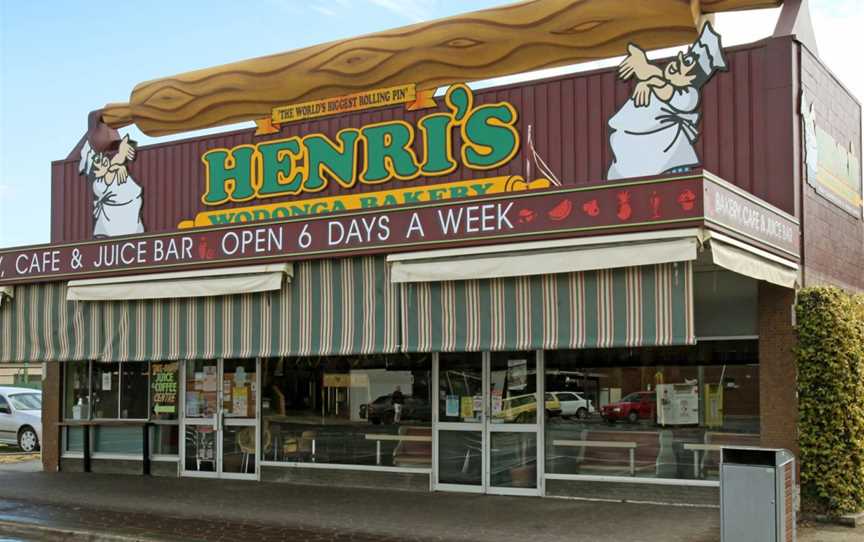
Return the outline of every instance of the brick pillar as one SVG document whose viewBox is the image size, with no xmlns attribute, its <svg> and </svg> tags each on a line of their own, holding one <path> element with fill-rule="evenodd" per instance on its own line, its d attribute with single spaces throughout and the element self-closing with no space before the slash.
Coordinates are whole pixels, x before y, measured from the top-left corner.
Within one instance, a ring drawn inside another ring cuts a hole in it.
<svg viewBox="0 0 864 542">
<path fill-rule="evenodd" d="M 791 314 L 795 291 L 760 281 L 758 294 L 759 308 L 759 343 L 761 442 L 762 446 L 788 449 L 798 456 L 798 441 L 797 428 L 798 410 L 797 387 L 797 372 L 793 349 L 797 340 L 797 335 L 792 326 Z"/>
<path fill-rule="evenodd" d="M 43 432 L 41 445 L 43 470 L 47 472 L 57 472 L 59 468 L 60 446 L 61 446 L 60 429 L 57 425 L 61 419 L 62 395 L 61 364 L 56 362 L 43 363 L 42 380 L 43 401 L 42 408 L 42 422 Z"/>
</svg>

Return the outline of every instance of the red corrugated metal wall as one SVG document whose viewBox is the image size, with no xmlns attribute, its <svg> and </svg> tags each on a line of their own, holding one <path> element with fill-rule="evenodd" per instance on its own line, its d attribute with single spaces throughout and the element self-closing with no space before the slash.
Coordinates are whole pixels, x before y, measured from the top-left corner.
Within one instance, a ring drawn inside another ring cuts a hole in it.
<svg viewBox="0 0 864 542">
<path fill-rule="evenodd" d="M 701 137 L 696 147 L 706 169 L 790 213 L 795 214 L 794 181 L 785 174 L 793 162 L 793 149 L 772 134 L 773 127 L 792 124 L 794 111 L 790 105 L 771 97 L 784 92 L 787 78 L 791 78 L 777 62 L 791 56 L 791 42 L 773 40 L 727 50 L 730 70 L 717 75 L 702 91 Z M 630 95 L 632 84 L 617 80 L 615 68 L 475 92 L 476 103 L 508 101 L 518 108 L 523 152 L 507 166 L 498 170 L 479 172 L 462 168 L 448 176 L 375 186 L 358 184 L 353 191 L 366 192 L 396 187 L 510 174 L 524 175 L 528 126 L 533 124 L 536 149 L 565 185 L 580 185 L 603 182 L 610 162 L 607 121 Z M 144 190 L 143 219 L 148 233 L 175 229 L 179 222 L 207 209 L 200 201 L 204 186 L 204 168 L 200 156 L 208 149 L 318 132 L 334 136 L 341 128 L 400 118 L 411 123 L 431 111 L 408 113 L 398 107 L 288 125 L 281 134 L 254 139 L 252 129 L 141 148 L 129 171 Z M 77 172 L 77 160 L 54 162 L 52 170 L 52 242 L 68 242 L 91 238 L 91 201 L 88 184 Z M 332 186 L 317 196 L 338 193 L 339 189 Z"/>
</svg>

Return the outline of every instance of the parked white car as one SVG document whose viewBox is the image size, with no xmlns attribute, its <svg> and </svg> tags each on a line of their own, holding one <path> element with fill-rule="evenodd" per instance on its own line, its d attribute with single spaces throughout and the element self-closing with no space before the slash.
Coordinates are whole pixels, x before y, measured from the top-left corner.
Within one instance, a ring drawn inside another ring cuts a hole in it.
<svg viewBox="0 0 864 542">
<path fill-rule="evenodd" d="M 25 388 L 11 387 L 0 387 L 0 443 L 17 445 L 25 452 L 34 452 L 39 450 L 42 434 L 42 422 L 41 418 L 42 398 L 42 391 Z"/>
<path fill-rule="evenodd" d="M 583 398 L 579 393 L 568 391 L 562 391 L 558 392 L 549 392 L 557 398 L 561 406 L 561 415 L 565 417 L 576 417 L 582 419 L 586 418 L 591 414 L 595 413 L 595 408 L 592 402 Z"/>
</svg>

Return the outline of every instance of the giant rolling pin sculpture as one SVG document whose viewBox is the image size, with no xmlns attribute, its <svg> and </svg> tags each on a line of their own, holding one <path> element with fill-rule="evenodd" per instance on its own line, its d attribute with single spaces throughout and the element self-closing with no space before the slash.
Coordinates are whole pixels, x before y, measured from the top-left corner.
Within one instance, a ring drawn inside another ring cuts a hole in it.
<svg viewBox="0 0 864 542">
<path fill-rule="evenodd" d="M 301 101 L 338 96 L 374 88 L 414 83 L 419 90 L 621 55 L 632 40 L 648 50 L 693 42 L 697 34 L 700 16 L 721 11 L 778 6 L 783 0 L 532 0 L 291 51 L 200 70 L 140 83 L 132 92 L 128 103 L 109 103 L 100 113 L 102 122 L 115 129 L 135 123 L 145 134 L 157 136 L 268 117 L 273 107 Z"/>
</svg>

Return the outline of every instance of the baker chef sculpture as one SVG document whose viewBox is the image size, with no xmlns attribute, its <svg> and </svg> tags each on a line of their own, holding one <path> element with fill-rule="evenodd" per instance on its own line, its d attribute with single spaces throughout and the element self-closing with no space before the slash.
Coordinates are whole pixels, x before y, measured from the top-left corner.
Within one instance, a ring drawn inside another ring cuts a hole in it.
<svg viewBox="0 0 864 542">
<path fill-rule="evenodd" d="M 662 68 L 649 63 L 643 50 L 631 43 L 628 47 L 628 55 L 619 66 L 619 77 L 624 80 L 634 77 L 638 80 L 632 96 L 609 121 L 610 134 L 609 141 L 614 156 L 606 179 L 646 176 L 685 171 L 700 164 L 694 146 L 698 136 L 700 89 L 717 70 L 727 70 L 720 38 L 710 24 L 706 22 L 697 41 Z"/>
<path fill-rule="evenodd" d="M 141 220 L 142 198 L 142 189 L 128 173 L 127 163 L 135 159 L 136 145 L 127 135 L 120 142 L 117 153 L 110 159 L 106 153 L 94 151 L 86 141 L 83 147 L 78 171 L 84 174 L 92 185 L 93 197 L 94 238 L 98 238 L 143 233 L 144 227 Z"/>
</svg>

